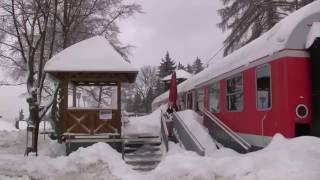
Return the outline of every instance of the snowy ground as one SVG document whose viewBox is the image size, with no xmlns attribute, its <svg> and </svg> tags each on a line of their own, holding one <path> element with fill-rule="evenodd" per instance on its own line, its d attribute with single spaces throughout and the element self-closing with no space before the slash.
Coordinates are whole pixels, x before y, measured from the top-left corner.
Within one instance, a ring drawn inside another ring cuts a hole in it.
<svg viewBox="0 0 320 180">
<path fill-rule="evenodd" d="M 25 145 L 25 130 L 20 130 L 7 131 L 1 128 L 0 133 L 0 179 L 6 180 L 19 179 L 27 180 L 36 179 L 50 179 L 54 180 L 75 179 L 86 180 L 90 179 L 107 180 L 119 179 L 128 180 L 182 179 L 213 180 L 300 180 L 318 180 L 320 176 L 320 139 L 315 137 L 301 137 L 288 140 L 280 135 L 276 135 L 269 146 L 262 150 L 256 152 L 243 155 L 226 148 L 214 151 L 210 156 L 202 157 L 192 152 L 185 151 L 175 144 L 170 144 L 170 151 L 164 156 L 162 161 L 156 169 L 150 172 L 142 173 L 131 170 L 129 166 L 122 161 L 121 155 L 106 144 L 102 143 L 98 143 L 88 148 L 82 148 L 68 156 L 64 156 L 64 147 L 53 141 L 40 139 L 40 152 L 38 157 L 33 156 L 23 157 Z M 10 130 L 14 127 L 6 127 Z"/>
</svg>

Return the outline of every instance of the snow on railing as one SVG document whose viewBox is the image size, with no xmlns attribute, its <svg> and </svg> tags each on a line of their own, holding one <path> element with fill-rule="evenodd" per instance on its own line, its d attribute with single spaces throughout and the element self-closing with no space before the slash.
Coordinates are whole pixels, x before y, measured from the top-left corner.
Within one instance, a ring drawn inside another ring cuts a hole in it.
<svg viewBox="0 0 320 180">
<path fill-rule="evenodd" d="M 164 114 L 162 110 L 161 111 L 161 131 L 162 139 L 164 142 L 165 147 L 167 152 L 168 152 L 169 148 L 169 142 L 168 144 L 169 139 L 167 138 L 169 138 L 169 134 L 166 122 L 166 117 L 165 119 Z"/>
<path fill-rule="evenodd" d="M 185 148 L 185 149 L 193 151 L 197 153 L 202 156 L 206 155 L 205 154 L 205 150 L 204 148 L 196 138 L 187 126 L 175 111 L 173 113 L 173 127 L 175 135 L 175 136 L 179 136 L 177 138 L 180 143 L 182 143 Z"/>
<path fill-rule="evenodd" d="M 211 113 L 211 112 L 204 108 L 200 108 L 200 111 L 206 116 L 215 124 L 219 127 L 235 141 L 243 148 L 247 151 L 249 151 L 252 146 L 252 145 L 247 142 L 231 129 L 220 120 L 218 120 L 220 119 Z"/>
</svg>

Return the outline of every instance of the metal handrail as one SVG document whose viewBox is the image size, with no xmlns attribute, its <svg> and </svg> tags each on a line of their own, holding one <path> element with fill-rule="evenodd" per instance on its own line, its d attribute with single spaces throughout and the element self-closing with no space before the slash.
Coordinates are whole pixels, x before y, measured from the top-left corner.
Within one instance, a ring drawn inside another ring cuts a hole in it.
<svg viewBox="0 0 320 180">
<path fill-rule="evenodd" d="M 183 141 L 182 143 L 185 147 L 187 150 L 191 150 L 196 151 L 199 155 L 204 156 L 205 154 L 205 149 L 201 144 L 196 138 L 189 128 L 187 126 L 183 121 L 180 116 L 179 116 L 175 110 L 174 109 L 173 115 L 174 119 L 173 117 L 174 122 L 175 120 L 180 123 L 182 127 L 186 132 L 187 134 L 190 138 L 196 147 L 198 149 L 191 149 L 191 147 L 188 147 L 186 143 L 184 145 Z M 175 128 L 178 132 L 179 130 L 178 128 L 177 130 L 175 126 Z M 180 141 L 182 141 L 181 138 Z"/>
<path fill-rule="evenodd" d="M 164 142 L 166 149 L 167 153 L 169 149 L 169 141 L 168 143 L 169 139 L 168 138 L 169 134 L 168 130 L 167 125 L 164 118 L 164 113 L 162 111 L 161 109 L 161 132 L 162 138 Z"/>
<path fill-rule="evenodd" d="M 231 129 L 220 120 L 218 120 L 220 119 L 211 113 L 211 112 L 204 108 L 200 108 L 200 111 L 206 115 L 208 117 L 216 124 L 222 129 L 233 139 L 241 146 L 245 149 L 248 150 L 253 146 L 247 142 Z"/>
</svg>

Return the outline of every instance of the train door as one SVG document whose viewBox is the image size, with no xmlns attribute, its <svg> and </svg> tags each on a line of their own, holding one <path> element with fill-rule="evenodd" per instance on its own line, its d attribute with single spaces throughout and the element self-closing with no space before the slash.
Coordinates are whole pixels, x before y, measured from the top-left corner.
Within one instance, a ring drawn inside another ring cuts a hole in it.
<svg viewBox="0 0 320 180">
<path fill-rule="evenodd" d="M 201 111 L 199 110 L 204 108 L 204 94 L 205 96 L 204 92 L 204 88 L 200 88 L 196 90 L 196 103 L 195 107 L 196 105 L 195 110 L 197 111 Z"/>
<path fill-rule="evenodd" d="M 186 94 L 187 98 L 186 105 L 187 103 L 186 108 L 189 109 L 193 109 L 193 95 L 192 91 L 190 92 L 189 92 Z"/>
<path fill-rule="evenodd" d="M 310 62 L 311 68 L 311 78 L 312 98 L 313 114 L 312 113 L 313 120 L 312 118 L 313 124 L 313 130 L 316 136 L 320 136 L 320 37 L 316 37 L 309 49 L 308 50 L 310 54 L 311 64 Z"/>
</svg>

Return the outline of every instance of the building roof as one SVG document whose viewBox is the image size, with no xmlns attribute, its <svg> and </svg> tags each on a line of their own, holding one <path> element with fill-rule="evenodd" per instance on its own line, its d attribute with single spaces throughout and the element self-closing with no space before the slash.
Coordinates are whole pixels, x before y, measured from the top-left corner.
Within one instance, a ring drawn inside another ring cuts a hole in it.
<svg viewBox="0 0 320 180">
<path fill-rule="evenodd" d="M 176 70 L 176 78 L 179 79 L 188 79 L 193 75 L 188 72 L 184 70 L 180 69 L 178 70 Z M 171 76 L 172 76 L 171 74 L 167 76 L 163 78 L 162 77 L 162 81 L 167 81 L 171 80 Z"/>
<path fill-rule="evenodd" d="M 123 59 L 123 58 L 105 38 L 100 36 L 97 36 L 84 40 L 73 45 L 60 52 L 51 58 L 46 64 L 44 68 L 45 72 L 118 72 L 125 72 L 123 73 L 132 72 L 136 73 L 139 71 L 128 62 Z"/>
</svg>

